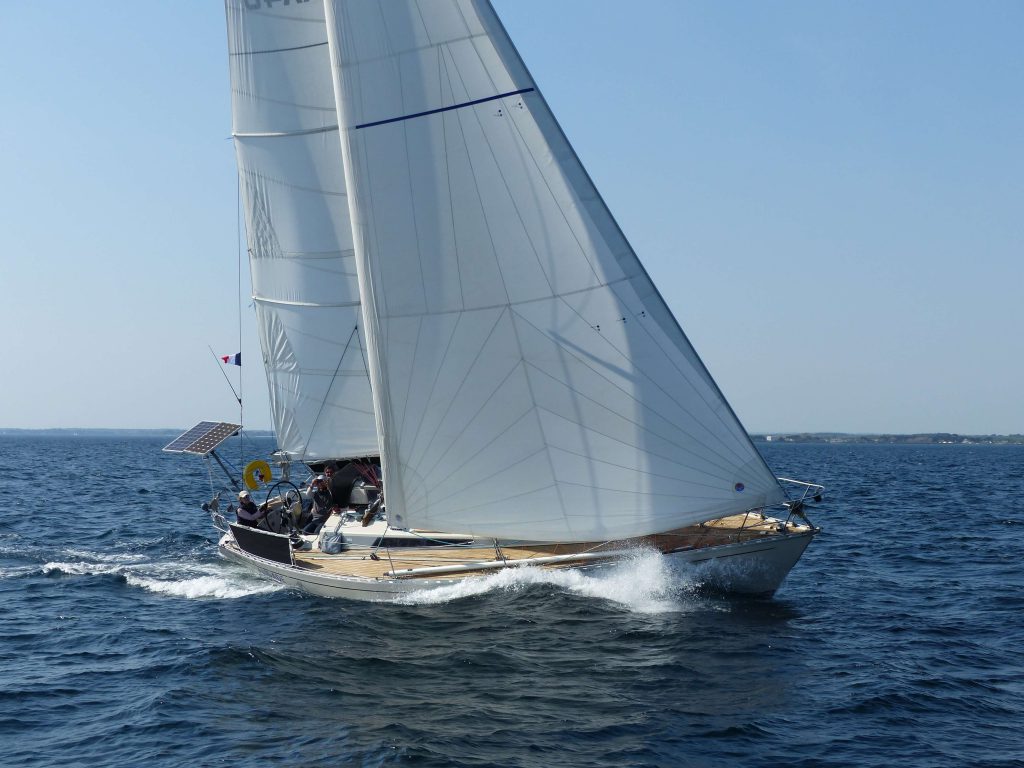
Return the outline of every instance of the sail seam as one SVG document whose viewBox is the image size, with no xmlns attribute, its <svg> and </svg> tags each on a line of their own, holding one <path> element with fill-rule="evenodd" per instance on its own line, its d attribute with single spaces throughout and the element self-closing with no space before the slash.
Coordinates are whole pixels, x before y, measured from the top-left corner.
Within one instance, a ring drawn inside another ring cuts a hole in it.
<svg viewBox="0 0 1024 768">
<path fill-rule="evenodd" d="M 404 434 L 405 426 L 405 419 L 411 397 L 413 383 L 415 380 L 415 376 L 409 376 L 406 390 L 406 394 L 402 404 L 402 412 L 401 417 L 397 420 L 398 428 L 398 434 Z M 416 370 L 416 359 L 420 349 L 419 344 L 422 331 L 423 321 L 422 316 L 417 323 L 416 339 L 413 348 L 414 350 L 411 365 L 412 370 Z"/>
<path fill-rule="evenodd" d="M 635 490 L 628 490 L 595 486 L 590 486 L 565 480 L 558 480 L 559 485 L 579 487 L 610 493 L 621 493 L 633 495 L 663 497 L 685 499 L 692 499 L 704 501 L 712 501 L 723 502 L 724 500 L 718 497 L 712 497 L 660 492 Z M 708 512 L 713 516 L 719 513 L 716 511 Z"/>
<path fill-rule="evenodd" d="M 586 459 L 587 461 L 626 470 L 635 473 L 678 482 L 683 481 L 678 477 L 645 470 L 640 468 L 626 465 L 601 459 L 594 456 L 582 453 L 558 446 L 552 446 L 553 450 Z M 723 486 L 715 485 L 690 480 L 686 480 L 687 484 L 700 486 L 719 491 L 723 490 Z M 665 459 L 672 463 L 688 469 L 694 469 L 669 459 Z M 601 433 L 588 427 L 581 427 L 597 434 Z M 710 477 L 725 480 L 709 473 L 703 473 Z M 638 449 L 649 455 L 657 456 L 649 451 Z M 629 445 L 627 442 L 622 444 Z"/>
<path fill-rule="evenodd" d="M 465 308 L 457 308 L 433 311 L 420 311 L 382 315 L 382 319 L 400 319 L 436 316 L 483 311 L 505 308 L 511 308 L 565 297 L 597 290 L 634 279 L 634 276 L 625 276 L 612 281 L 569 291 L 549 294 L 534 298 Z"/>
<path fill-rule="evenodd" d="M 396 60 L 410 56 L 415 56 L 433 48 L 460 43 L 471 42 L 485 35 L 485 33 L 474 33 L 467 28 L 467 34 L 447 39 L 442 42 L 435 43 L 429 40 L 426 45 L 414 45 L 398 49 L 391 46 L 390 41 L 386 43 L 388 51 L 371 55 L 362 55 L 345 58 L 346 50 L 338 50 L 337 55 L 337 65 L 339 69 L 357 66 L 378 64 L 383 61 Z M 351 30 L 351 18 L 347 18 L 345 26 L 347 30 Z M 355 47 L 354 41 L 348 45 Z"/>
<path fill-rule="evenodd" d="M 627 248 L 640 272 L 646 279 L 654 293 L 656 300 L 667 313 L 672 325 L 693 353 L 699 369 L 703 371 L 713 389 L 718 395 L 742 435 L 741 443 L 744 439 L 747 446 L 773 480 L 778 489 L 787 495 L 763 456 L 754 445 L 752 440 L 733 409 L 696 351 L 644 266 L 627 239 L 618 222 L 605 202 L 600 192 L 547 102 L 543 95 L 538 92 L 537 96 L 553 125 L 564 146 L 575 160 L 577 168 L 581 171 L 592 194 Z M 529 71 L 522 57 L 494 9 L 488 4 L 489 14 L 486 20 L 481 19 L 485 26 L 491 21 L 507 43 L 516 61 L 529 78 Z"/>
<path fill-rule="evenodd" d="M 408 127 L 403 125 L 403 139 L 405 146 L 405 159 L 408 172 L 408 183 L 409 203 L 412 214 L 412 220 L 415 242 L 415 250 L 421 278 L 420 283 L 424 308 L 429 306 L 426 283 L 426 272 L 423 265 L 423 249 L 421 245 L 419 212 L 417 208 L 417 201 L 413 181 L 412 154 L 410 150 Z M 400 87 L 404 92 L 404 85 L 401 81 L 400 73 Z"/>
<path fill-rule="evenodd" d="M 726 483 L 732 480 L 684 463 L 675 458 L 644 448 L 590 426 L 572 420 L 563 415 L 543 406 L 537 405 L 537 409 L 543 411 L 576 427 L 598 435 L 632 449 L 674 464 L 683 468 L 698 472 L 710 477 L 721 479 Z M 585 399 L 621 418 L 625 421 L 677 448 L 700 459 L 701 457 L 692 450 L 650 430 L 598 403 L 578 392 L 571 390 Z M 729 467 L 724 467 L 713 462 L 707 461 L 717 469 L 728 471 Z M 534 366 L 530 366 L 544 375 L 544 372 Z M 555 450 L 567 450 L 555 446 Z"/>
<path fill-rule="evenodd" d="M 459 248 L 459 229 L 456 224 L 455 205 L 452 192 L 453 188 L 451 166 L 448 148 L 448 120 L 441 120 L 442 137 L 448 198 L 449 220 L 451 228 L 453 249 L 456 263 L 456 271 L 459 281 L 460 303 L 464 308 L 466 304 L 465 293 L 462 280 L 462 266 Z M 451 89 L 451 80 L 445 60 L 445 53 L 449 51 L 447 46 L 438 48 L 438 77 L 440 82 L 443 72 Z M 417 10 L 422 15 L 422 9 L 417 5 Z M 454 89 L 452 93 L 454 98 Z"/>
<path fill-rule="evenodd" d="M 601 276 L 580 239 L 579 234 L 571 223 L 542 166 L 525 137 L 512 111 L 509 111 L 509 119 L 514 133 L 522 150 L 532 161 L 537 175 L 543 183 L 552 203 L 559 213 L 565 226 L 579 249 L 579 255 L 587 264 L 595 279 L 600 280 Z M 570 179 L 565 178 L 567 190 L 581 202 L 585 208 L 586 201 L 578 192 Z M 538 128 L 542 131 L 538 121 L 533 116 L 528 114 L 526 119 L 533 119 Z M 626 271 L 616 257 L 616 263 L 622 273 Z M 595 252 L 594 256 L 600 256 Z"/>
<path fill-rule="evenodd" d="M 636 253 L 632 247 L 576 151 L 569 140 L 543 95 L 538 92 L 537 96 L 553 125 L 564 146 L 575 160 L 577 168 L 581 171 L 590 191 L 625 245 L 633 261 L 647 281 L 662 309 L 666 311 L 675 330 L 693 353 L 699 370 L 702 370 L 741 434 L 740 443 L 744 442 L 751 452 L 759 461 L 780 491 L 786 493 L 765 459 L 754 445 L 752 440 L 733 409 L 696 351 L 682 327 Z M 491 16 L 506 40 L 522 69 L 528 73 L 529 70 L 497 15 L 491 6 Z M 718 409 L 714 409 L 717 416 L 722 421 Z"/>
<path fill-rule="evenodd" d="M 749 460 L 749 455 L 742 454 L 737 448 L 743 445 L 742 440 L 737 439 L 735 427 L 739 426 L 740 431 L 746 434 L 741 425 L 735 417 L 732 425 L 723 417 L 720 408 L 716 408 L 698 388 L 669 352 L 665 348 L 660 341 L 646 324 L 642 322 L 638 324 L 655 345 L 659 349 L 665 353 L 667 359 L 673 367 L 687 383 L 695 394 L 704 402 L 708 409 L 721 424 L 727 429 L 727 433 L 732 437 L 736 445 L 730 444 L 717 435 L 706 425 L 702 424 L 705 430 L 727 451 L 741 461 Z M 699 356 L 684 334 L 682 339 L 693 354 L 695 359 L 699 360 Z M 693 371 L 699 375 L 703 369 L 710 380 L 710 374 L 706 373 L 702 363 L 700 368 L 694 366 Z M 655 321 L 658 328 L 672 341 L 667 330 Z M 623 305 L 628 306 L 627 302 L 615 291 L 616 298 L 622 301 Z M 677 403 L 684 412 L 689 413 L 674 397 L 670 396 L 673 401 Z M 627 359 L 625 354 L 612 344 L 611 346 L 622 356 Z M 677 344 L 673 344 L 675 349 L 685 354 L 685 350 L 680 350 Z M 645 275 L 648 284 L 652 285 L 649 278 Z M 673 328 L 679 329 L 677 322 Z M 724 397 L 719 393 L 723 401 Z M 671 316 L 671 310 L 668 311 Z"/>
<path fill-rule="evenodd" d="M 696 424 L 700 426 L 708 436 L 719 443 L 726 452 L 731 453 L 737 460 L 744 461 L 748 458 L 738 453 L 717 435 L 681 402 L 653 377 L 637 364 L 637 361 L 622 351 L 605 335 L 601 333 L 600 338 L 628 364 L 632 364 L 636 370 L 655 386 L 665 397 L 679 408 L 681 412 L 692 418 Z M 644 323 L 640 322 L 640 326 L 651 338 L 653 343 L 664 353 L 681 377 L 702 400 L 708 405 L 708 409 L 713 411 L 712 407 L 701 395 L 685 371 L 681 369 L 671 357 L 656 340 Z M 610 382 L 641 405 L 698 442 L 703 445 L 704 441 L 680 425 L 642 403 L 613 382 Z M 582 321 L 590 325 L 576 308 L 562 298 L 562 303 Z M 600 372 L 595 370 L 584 361 L 573 355 L 581 364 L 592 370 L 597 375 L 607 379 Z M 708 449 L 728 462 L 728 457 L 713 449 L 707 444 Z M 616 298 L 629 310 L 628 304 L 613 290 Z M 537 331 L 550 338 L 550 336 L 534 326 Z"/>
<path fill-rule="evenodd" d="M 459 433 L 451 438 L 447 446 L 435 459 L 434 463 L 424 474 L 432 474 L 443 462 L 465 433 L 478 417 L 490 403 L 498 392 L 502 389 L 519 367 L 518 361 L 508 372 L 463 426 Z M 438 434 L 436 431 L 427 447 L 431 447 Z M 453 402 L 457 399 L 457 395 L 453 398 Z M 466 378 L 468 379 L 468 372 Z"/>
<path fill-rule="evenodd" d="M 337 410 L 367 415 L 372 415 L 372 411 L 367 411 L 364 409 L 343 405 L 337 402 L 325 402 L 325 406 Z M 303 393 L 296 389 L 286 386 L 275 380 L 273 387 L 280 392 L 297 397 L 303 397 Z M 298 455 L 299 451 L 293 451 Z M 305 397 L 310 401 L 312 398 Z"/>
<path fill-rule="evenodd" d="M 448 510 L 454 514 L 461 514 L 484 507 L 492 506 L 494 504 L 503 504 L 518 498 L 535 494 L 552 489 L 557 489 L 558 484 L 553 482 L 548 485 L 524 491 L 504 497 L 495 501 L 490 501 L 480 504 L 474 504 L 469 506 L 458 508 L 453 508 Z M 466 532 L 471 534 L 475 533 L 473 526 L 473 521 L 467 520 L 462 523 L 466 527 Z"/>
<path fill-rule="evenodd" d="M 526 318 L 516 313 L 525 323 L 564 351 L 579 364 L 610 385 L 641 407 L 655 415 L 662 420 L 699 444 L 704 444 L 693 433 L 641 401 L 578 356 L 574 354 L 563 345 L 558 343 Z M 609 407 L 589 397 L 584 393 L 573 388 L 550 373 L 532 363 L 530 367 L 552 380 L 561 384 L 575 394 L 592 402 L 597 406 L 633 424 L 643 431 L 655 436 L 689 453 L 697 455 L 694 451 L 659 433 L 638 423 Z M 706 426 L 668 393 L 655 381 L 641 369 L 637 368 L 640 373 L 658 387 L 666 397 L 703 428 L 708 431 Z M 719 464 L 704 457 L 710 463 L 727 472 L 733 464 L 728 457 L 709 447 L 709 452 L 727 464 Z M 746 457 L 736 457 L 741 460 Z"/>
<path fill-rule="evenodd" d="M 518 314 L 509 309 L 510 320 L 518 351 L 524 379 L 529 393 L 530 401 L 533 405 L 533 411 L 539 436 L 542 443 L 549 470 L 554 483 L 560 511 L 568 524 L 568 513 L 558 480 L 558 475 L 550 448 L 550 441 L 546 433 L 540 415 L 537 396 L 528 371 L 528 365 L 516 320 Z"/>
<path fill-rule="evenodd" d="M 270 104 L 286 109 L 294 110 L 299 114 L 306 112 L 313 112 L 338 117 L 335 108 L 318 104 L 299 102 L 294 99 L 283 99 L 273 98 L 266 94 L 249 90 L 238 84 L 233 84 L 231 89 L 234 103 L 234 96 L 245 97 L 263 105 Z"/>
<path fill-rule="evenodd" d="M 506 427 L 489 440 L 474 453 L 475 456 L 483 455 L 485 451 L 506 434 L 517 426 L 536 409 L 532 403 L 527 409 Z M 463 467 L 457 462 L 455 468 L 441 479 L 434 481 L 434 487 L 441 487 Z M 435 472 L 444 458 L 454 445 L 454 440 L 442 457 L 426 474 L 430 475 Z M 521 367 L 517 364 L 506 378 L 502 385 Z M 458 437 L 461 438 L 461 432 Z"/>
<path fill-rule="evenodd" d="M 290 183 L 281 179 L 253 169 L 254 168 L 247 167 L 239 174 L 244 173 L 247 183 L 253 183 L 256 181 L 260 181 L 277 185 L 286 189 L 317 194 L 334 197 L 347 197 L 347 191 L 340 192 Z"/>
<path fill-rule="evenodd" d="M 477 352 L 470 364 L 462 375 L 462 380 L 457 389 L 451 396 L 444 412 L 437 422 L 438 427 L 444 424 L 453 407 L 460 401 L 460 395 L 484 354 L 488 350 L 490 341 L 505 315 L 503 311 L 498 317 Z M 436 429 L 424 448 L 418 452 L 417 462 L 428 454 L 439 433 Z M 416 439 L 409 448 L 415 447 L 419 434 L 418 430 Z M 423 422 L 421 420 L 420 428 Z"/>
<path fill-rule="evenodd" d="M 502 474 L 514 470 L 522 464 L 534 458 L 535 454 L 532 450 L 525 456 L 511 464 L 471 483 L 464 485 L 457 490 L 442 497 L 433 499 L 432 502 L 433 506 L 438 506 L 442 503 L 458 496 L 458 495 L 489 481 Z M 552 474 L 552 482 L 541 487 L 522 492 L 506 498 L 489 503 L 502 503 L 512 498 L 541 490 L 545 490 L 553 486 L 557 488 L 558 482 L 557 477 Z M 481 504 L 470 507 L 484 506 Z"/>
<path fill-rule="evenodd" d="M 445 366 L 452 343 L 456 335 L 463 316 L 459 315 L 456 319 L 446 343 L 445 348 L 433 376 L 429 392 L 423 402 L 430 403 L 434 396 L 442 371 Z M 430 410 L 424 408 L 411 439 L 408 443 L 410 450 L 416 445 L 425 420 Z M 413 354 L 413 364 L 419 352 L 419 334 L 417 334 L 417 346 Z M 404 433 L 404 417 L 403 420 L 403 432 L 399 434 L 399 441 Z M 500 320 L 500 316 L 495 321 L 495 327 Z M 389 344 L 390 339 L 385 339 L 385 344 Z"/>
<path fill-rule="evenodd" d="M 515 212 L 524 236 L 528 243 L 549 291 L 555 292 L 551 277 L 545 268 L 539 251 L 515 196 L 512 191 L 493 144 L 480 118 L 479 112 L 473 114 L 484 142 L 490 154 L 493 168 L 501 179 L 509 202 Z M 503 286 L 506 296 L 510 297 L 505 279 L 504 271 L 499 268 Z M 461 73 L 456 66 L 455 72 L 459 75 L 462 87 L 468 91 L 465 81 L 461 77 Z M 497 87 L 488 71 L 487 75 L 492 87 Z M 481 210 L 485 210 L 483 199 L 480 198 Z M 476 182 L 476 189 L 479 196 L 479 184 Z M 490 233 L 490 220 L 486 224 Z M 496 260 L 500 261 L 495 252 Z M 467 152 L 467 158 L 472 153 Z M 532 87 L 526 90 L 533 91 Z M 476 172 L 474 167 L 474 180 Z"/>
<path fill-rule="evenodd" d="M 456 124 L 461 140 L 466 148 L 465 157 L 469 167 L 469 174 L 484 223 L 496 269 L 500 277 L 506 301 L 510 301 L 511 297 L 508 293 L 505 277 L 491 225 L 491 218 L 486 209 L 480 189 L 480 183 L 476 165 L 469 147 L 461 115 L 459 115 Z M 451 94 L 455 94 L 455 86 L 449 69 L 446 65 L 444 69 Z M 453 59 L 452 67 L 456 75 L 460 74 L 457 66 Z M 464 90 L 465 85 L 460 76 L 459 81 Z M 451 57 L 450 46 L 447 51 Z"/>
<path fill-rule="evenodd" d="M 535 89 L 531 87 L 510 92 L 495 95 L 448 106 L 370 122 L 354 125 L 356 130 L 380 126 L 393 123 L 406 121 L 418 118 L 460 109 L 534 91 Z"/>
<path fill-rule="evenodd" d="M 326 393 L 321 401 L 318 411 L 310 428 L 306 444 L 303 450 L 303 457 L 306 456 L 309 444 L 312 440 L 324 409 L 328 402 L 331 390 L 343 363 L 352 340 L 358 334 L 358 325 L 355 325 L 352 330 L 340 357 L 332 378 L 327 387 Z"/>
</svg>

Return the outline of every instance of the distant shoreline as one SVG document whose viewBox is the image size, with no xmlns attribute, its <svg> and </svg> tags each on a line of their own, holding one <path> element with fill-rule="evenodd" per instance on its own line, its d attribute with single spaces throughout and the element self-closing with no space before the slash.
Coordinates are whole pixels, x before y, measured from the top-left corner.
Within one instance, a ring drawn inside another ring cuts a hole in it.
<svg viewBox="0 0 1024 768">
<path fill-rule="evenodd" d="M 785 443 L 879 444 L 898 444 L 921 445 L 934 444 L 957 445 L 961 444 L 974 445 L 981 444 L 1004 445 L 1013 445 L 1024 444 L 1024 435 L 1019 434 L 999 435 L 963 435 L 955 433 L 878 434 L 820 433 L 764 433 L 750 435 L 755 442 Z"/>
<path fill-rule="evenodd" d="M 831 433 L 757 433 L 750 436 L 756 443 L 821 443 L 844 444 L 907 444 L 914 445 L 937 444 L 965 444 L 1024 445 L 1024 434 L 963 435 L 955 433 L 875 434 Z M 176 437 L 187 430 L 177 428 L 151 429 L 78 428 L 28 429 L 18 428 L 0 428 L 0 437 L 28 436 L 47 437 Z M 255 430 L 245 429 L 245 434 L 251 437 L 273 437 L 272 430 Z"/>
<path fill-rule="evenodd" d="M 0 428 L 0 437 L 25 436 L 52 437 L 168 437 L 172 438 L 187 432 L 186 428 L 141 429 L 92 428 L 56 428 L 42 429 Z M 270 430 L 244 429 L 245 435 L 252 437 L 272 437 L 274 433 Z"/>
</svg>

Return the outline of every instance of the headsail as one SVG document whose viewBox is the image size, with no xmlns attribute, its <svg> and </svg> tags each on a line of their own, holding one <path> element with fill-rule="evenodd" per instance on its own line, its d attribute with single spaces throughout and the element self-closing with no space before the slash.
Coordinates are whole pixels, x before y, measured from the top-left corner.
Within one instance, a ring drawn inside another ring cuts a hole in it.
<svg viewBox="0 0 1024 768">
<path fill-rule="evenodd" d="M 403 526 L 552 541 L 611 539 L 661 531 L 782 500 L 784 494 L 651 282 L 568 143 L 492 9 L 485 0 L 327 0 L 327 20 L 379 429 L 390 520 Z"/>
<path fill-rule="evenodd" d="M 232 98 L 233 130 L 246 220 L 254 298 L 269 387 L 274 426 L 280 448 L 295 457 L 308 460 L 377 454 L 378 446 L 360 322 L 359 298 L 322 3 L 316 2 L 289 4 L 226 0 Z"/>
</svg>

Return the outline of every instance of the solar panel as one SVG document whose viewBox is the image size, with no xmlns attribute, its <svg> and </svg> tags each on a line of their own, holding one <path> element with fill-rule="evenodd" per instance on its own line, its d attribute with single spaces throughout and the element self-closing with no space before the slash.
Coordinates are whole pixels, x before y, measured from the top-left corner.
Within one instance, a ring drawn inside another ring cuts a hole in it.
<svg viewBox="0 0 1024 768">
<path fill-rule="evenodd" d="M 166 452 L 177 453 L 187 453 L 199 455 L 207 455 L 226 440 L 238 432 L 240 425 L 220 422 L 203 421 L 178 437 L 162 449 Z"/>
</svg>

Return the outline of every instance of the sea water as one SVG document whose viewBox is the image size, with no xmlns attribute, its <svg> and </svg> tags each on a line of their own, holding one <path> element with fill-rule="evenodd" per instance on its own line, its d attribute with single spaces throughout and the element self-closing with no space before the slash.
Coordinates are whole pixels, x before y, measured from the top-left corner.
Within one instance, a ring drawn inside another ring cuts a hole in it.
<svg viewBox="0 0 1024 768">
<path fill-rule="evenodd" d="M 516 569 L 395 606 L 313 598 L 280 587 L 216 557 L 216 534 L 199 505 L 209 494 L 208 470 L 199 458 L 161 454 L 161 439 L 0 438 L 0 700 L 0 765 L 9 766 L 935 766 L 1024 766 L 1024 446 L 888 446 L 768 444 L 763 449 L 775 472 L 829 485 L 825 501 L 808 512 L 824 528 L 773 600 L 728 598 L 701 590 L 698 573 L 649 554 L 593 574 Z"/>
</svg>

